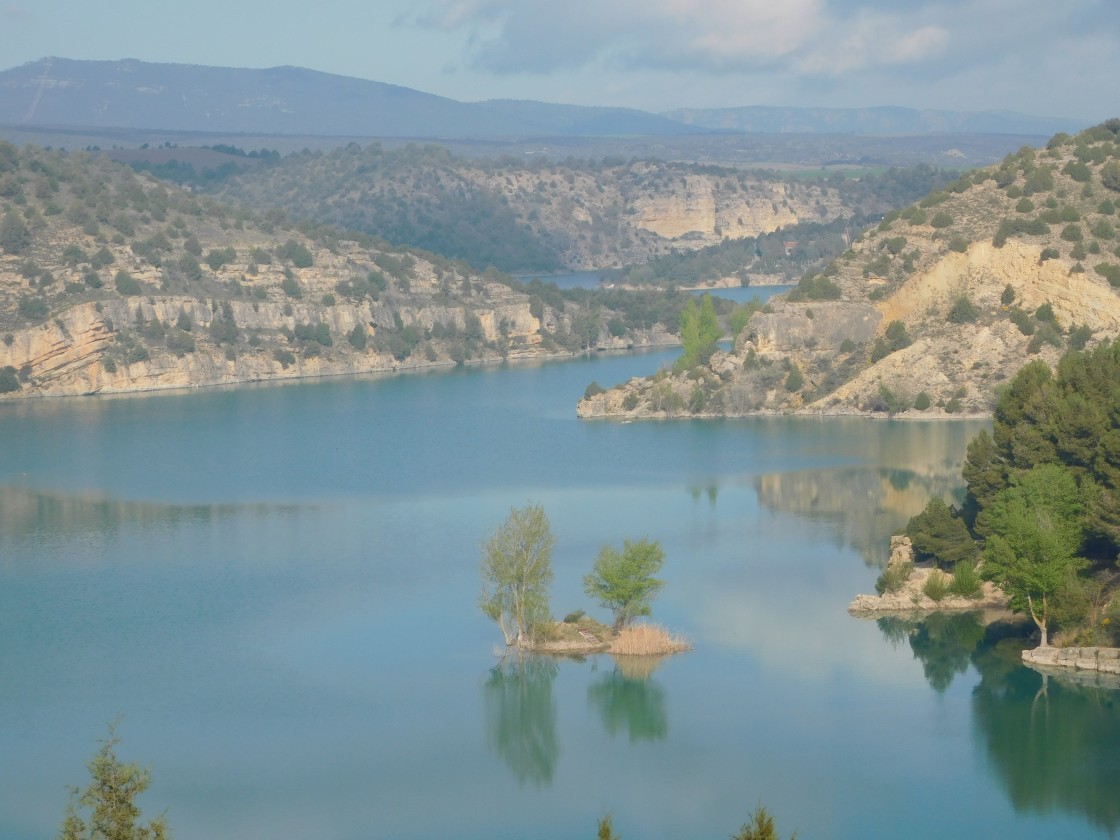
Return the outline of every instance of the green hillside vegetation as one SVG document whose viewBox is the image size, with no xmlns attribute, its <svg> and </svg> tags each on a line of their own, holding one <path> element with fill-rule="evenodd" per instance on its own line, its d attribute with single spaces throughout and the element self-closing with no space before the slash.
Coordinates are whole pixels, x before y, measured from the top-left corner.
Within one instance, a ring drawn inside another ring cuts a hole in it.
<svg viewBox="0 0 1120 840">
<path fill-rule="evenodd" d="M 517 281 L 494 270 L 481 273 L 432 253 L 394 249 L 372 236 L 309 223 L 292 224 L 282 213 L 253 214 L 160 182 L 100 156 L 0 143 L 0 386 L 6 394 L 61 393 L 181 386 L 288 376 L 351 372 L 626 345 L 649 339 L 632 333 L 633 311 L 652 327 L 658 294 L 636 296 L 617 312 L 590 295 L 567 297 L 543 284 L 528 291 Z M 672 340 L 674 312 L 660 340 Z"/>
<path fill-rule="evenodd" d="M 1074 136 L 1058 135 L 1043 149 L 1023 148 L 995 166 L 965 174 L 905 209 L 893 211 L 821 270 L 806 273 L 785 300 L 775 299 L 744 328 L 731 354 L 715 353 L 709 365 L 652 387 L 652 379 L 640 388 L 633 414 L 653 413 L 688 414 L 688 395 L 698 385 L 704 392 L 704 415 L 732 415 L 765 411 L 953 415 L 991 413 L 998 391 L 1025 362 L 1035 357 L 1053 365 L 1065 350 L 1082 348 L 1120 333 L 1120 120 L 1112 120 Z M 584 411 L 587 415 L 619 403 L 607 394 Z M 656 399 L 661 390 L 673 391 L 679 399 Z"/>
<path fill-rule="evenodd" d="M 307 152 L 291 155 L 275 164 L 240 173 L 214 187 L 221 196 L 260 211 L 280 207 L 295 218 L 308 218 L 374 234 L 384 239 L 464 260 L 479 269 L 492 265 L 507 271 L 551 271 L 643 264 L 652 256 L 695 249 L 731 236 L 731 228 L 747 228 L 753 238 L 774 215 L 787 224 L 803 221 L 827 222 L 857 213 L 880 213 L 913 200 L 948 178 L 927 166 L 852 179 L 841 177 L 810 183 L 775 173 L 645 160 L 623 160 L 464 159 L 434 145 L 390 149 L 352 144 L 327 153 Z M 642 222 L 644 206 L 656 204 L 658 218 L 690 203 L 704 209 L 710 189 L 717 214 L 713 231 L 685 231 L 673 238 L 664 238 Z M 729 275 L 749 264 L 732 252 Z"/>
<path fill-rule="evenodd" d="M 1014 378 L 996 403 L 993 434 L 982 432 L 969 444 L 963 474 L 967 487 L 966 504 L 958 511 L 936 498 L 906 528 L 918 552 L 959 577 L 974 574 L 978 549 L 982 549 L 979 572 L 1005 589 L 1014 608 L 1032 615 L 1046 644 L 1049 630 L 1058 629 L 1060 641 L 1085 645 L 1120 645 L 1120 577 L 1116 568 L 1120 543 L 1120 341 L 1103 342 L 1092 350 L 1067 352 L 1053 371 L 1042 361 L 1029 362 Z"/>
</svg>

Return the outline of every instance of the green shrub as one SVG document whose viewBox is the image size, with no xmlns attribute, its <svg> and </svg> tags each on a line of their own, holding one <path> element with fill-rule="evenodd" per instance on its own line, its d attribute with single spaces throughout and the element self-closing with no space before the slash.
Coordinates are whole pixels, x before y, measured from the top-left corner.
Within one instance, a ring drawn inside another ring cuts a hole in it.
<svg viewBox="0 0 1120 840">
<path fill-rule="evenodd" d="M 1070 177 L 1075 181 L 1084 183 L 1090 181 L 1092 173 L 1089 167 L 1084 162 L 1071 160 L 1063 168 L 1062 172 Z"/>
<path fill-rule="evenodd" d="M 1084 236 L 1080 224 L 1071 223 L 1065 226 L 1061 232 L 1060 236 L 1064 241 L 1073 242 L 1080 242 Z"/>
<path fill-rule="evenodd" d="M 975 322 L 980 314 L 979 310 L 966 295 L 961 295 L 956 300 L 946 316 L 949 323 L 958 324 L 962 324 Z"/>
<path fill-rule="evenodd" d="M 910 562 L 891 564 L 876 580 L 875 589 L 879 595 L 896 593 L 903 588 L 914 570 L 914 564 Z"/>
<path fill-rule="evenodd" d="M 1101 167 L 1100 174 L 1101 184 L 1112 191 L 1120 191 L 1120 161 L 1113 160 Z"/>
<path fill-rule="evenodd" d="M 1016 296 L 1014 288 L 1009 284 L 1007 284 L 1001 295 L 1001 305 L 1008 306 L 1013 302 Z"/>
<path fill-rule="evenodd" d="M 944 229 L 950 227 L 954 224 L 954 217 L 946 211 L 939 211 L 930 219 L 930 225 L 936 229 Z"/>
<path fill-rule="evenodd" d="M 952 594 L 967 598 L 977 597 L 981 594 L 982 580 L 973 561 L 962 560 L 953 567 L 952 579 L 949 584 L 949 590 Z"/>
<path fill-rule="evenodd" d="M 114 277 L 114 282 L 117 292 L 123 295 L 138 295 L 143 292 L 138 282 L 126 271 L 122 269 L 120 269 Z"/>
<path fill-rule="evenodd" d="M 690 393 L 689 400 L 689 409 L 691 413 L 699 413 L 703 411 L 707 404 L 707 394 L 698 382 L 693 387 Z"/>
<path fill-rule="evenodd" d="M 354 327 L 347 335 L 347 341 L 355 350 L 365 350 L 367 346 L 368 340 L 366 329 L 360 324 Z"/>
<path fill-rule="evenodd" d="M 19 314 L 26 318 L 35 320 L 45 319 L 49 312 L 49 308 L 46 301 L 40 297 L 29 297 L 25 296 L 20 298 L 18 305 Z"/>
<path fill-rule="evenodd" d="M 175 355 L 181 357 L 188 353 L 195 352 L 196 347 L 194 338 L 189 333 L 178 328 L 176 328 L 168 332 L 166 339 L 166 345 Z"/>
<path fill-rule="evenodd" d="M 790 366 L 790 370 L 785 382 L 785 387 L 788 392 L 795 392 L 801 390 L 804 386 L 804 376 L 795 364 Z"/>
<path fill-rule="evenodd" d="M 597 381 L 593 381 L 585 388 L 584 395 L 584 399 L 589 399 L 592 397 L 606 392 L 606 389 L 601 386 Z"/>
<path fill-rule="evenodd" d="M 950 590 L 949 577 L 943 572 L 937 569 L 932 570 L 923 587 L 923 593 L 933 601 L 939 603 L 949 594 Z"/>
<path fill-rule="evenodd" d="M 17 374 L 16 368 L 12 366 L 6 366 L 0 369 L 0 393 L 8 393 L 18 391 L 21 387 Z"/>
<path fill-rule="evenodd" d="M 931 405 L 931 399 L 928 393 L 921 390 L 915 399 L 914 408 L 919 411 L 925 411 L 929 409 Z"/>
<path fill-rule="evenodd" d="M 313 256 L 307 247 L 293 239 L 289 239 L 284 245 L 277 247 L 275 253 L 281 259 L 290 260 L 296 268 L 307 268 L 313 266 Z"/>
<path fill-rule="evenodd" d="M 1112 224 L 1106 219 L 1099 219 L 1091 229 L 1091 234 L 1098 239 L 1109 240 L 1115 238 L 1115 229 Z"/>
<path fill-rule="evenodd" d="M 1079 351 L 1083 350 L 1093 335 L 1092 329 L 1086 325 L 1079 326 L 1071 325 L 1068 336 L 1068 345 L 1071 350 Z"/>
<path fill-rule="evenodd" d="M 1120 265 L 1109 263 L 1100 263 L 1095 266 L 1094 270 L 1108 281 L 1113 287 L 1120 287 Z"/>
<path fill-rule="evenodd" d="M 1041 251 L 1039 260 L 1040 264 L 1049 260 L 1060 258 L 1060 253 L 1057 248 L 1047 247 Z"/>
<path fill-rule="evenodd" d="M 302 298 L 302 291 L 300 286 L 293 276 L 286 275 L 281 282 L 281 288 L 290 298 Z"/>
<path fill-rule="evenodd" d="M 963 253 L 967 251 L 969 244 L 968 240 L 959 235 L 954 235 L 949 241 L 948 246 L 951 251 L 959 253 Z"/>
<path fill-rule="evenodd" d="M 1035 330 L 1035 326 L 1029 314 L 1020 308 L 1016 307 L 1010 310 L 1009 317 L 1013 324 L 1015 324 L 1021 333 L 1026 336 L 1030 336 L 1034 334 Z"/>
<path fill-rule="evenodd" d="M 627 411 L 632 411 L 638 407 L 639 401 L 639 397 L 637 393 L 631 390 L 623 399 L 622 404 L 623 409 Z"/>
<path fill-rule="evenodd" d="M 296 362 L 295 356 L 290 351 L 283 349 L 274 350 L 274 357 L 281 365 L 284 370 Z"/>
<path fill-rule="evenodd" d="M 1016 211 L 1020 213 L 1027 213 L 1031 212 L 1036 208 L 1034 203 L 1030 198 L 1022 197 L 1017 203 L 1015 207 Z"/>
</svg>

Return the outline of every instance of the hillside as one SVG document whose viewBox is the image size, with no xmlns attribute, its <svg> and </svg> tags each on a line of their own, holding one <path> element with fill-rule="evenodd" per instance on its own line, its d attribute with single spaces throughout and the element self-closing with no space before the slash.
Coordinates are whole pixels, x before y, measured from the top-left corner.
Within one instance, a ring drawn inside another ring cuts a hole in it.
<svg viewBox="0 0 1120 840">
<path fill-rule="evenodd" d="M 566 161 L 467 160 L 436 146 L 411 146 L 396 150 L 352 144 L 332 152 L 289 155 L 277 164 L 246 171 L 213 186 L 219 197 L 259 211 L 279 207 L 295 218 L 308 218 L 370 233 L 392 242 L 419 247 L 484 268 L 490 264 L 507 271 L 543 271 L 599 269 L 646 263 L 653 257 L 747 239 L 806 222 L 821 223 L 902 206 L 928 191 L 938 174 L 929 167 L 900 170 L 861 179 L 801 180 L 776 173 L 754 173 L 728 168 L 649 161 Z"/>
<path fill-rule="evenodd" d="M 729 352 L 715 351 L 707 364 L 624 385 L 579 403 L 580 416 L 740 415 L 761 412 L 846 413 L 866 412 L 918 416 L 990 412 L 997 389 L 1029 358 L 1054 362 L 1063 350 L 1120 334 L 1120 253 L 1117 236 L 1120 195 L 1120 119 L 1073 136 L 1057 134 L 1043 150 L 1025 148 L 996 166 L 970 173 L 905 210 L 892 213 L 822 272 L 804 277 L 796 290 L 753 315 Z"/>
<path fill-rule="evenodd" d="M 593 300 L 566 299 L 553 287 L 526 288 L 497 272 L 482 274 L 436 255 L 397 250 L 371 237 L 307 225 L 293 226 L 275 215 L 259 217 L 163 184 L 103 157 L 0 144 L 0 392 L 7 397 L 119 392 L 385 370 L 573 352 L 585 347 L 621 347 L 676 340 L 655 324 L 681 304 L 664 293 L 621 301 L 618 311 Z"/>
</svg>

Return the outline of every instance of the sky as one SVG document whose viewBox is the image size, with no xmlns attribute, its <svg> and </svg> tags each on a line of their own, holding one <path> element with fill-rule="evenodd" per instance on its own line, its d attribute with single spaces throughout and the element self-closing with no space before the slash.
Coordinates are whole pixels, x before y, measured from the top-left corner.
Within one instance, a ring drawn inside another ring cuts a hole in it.
<svg viewBox="0 0 1120 840">
<path fill-rule="evenodd" d="M 590 105 L 628 106 L 658 112 L 679 108 L 757 105 L 844 107 L 888 105 L 955 110 L 1005 110 L 1097 122 L 1120 114 L 1120 0 L 576 0 L 194 0 L 189 4 L 128 0 L 0 0 L 0 70 L 48 56 L 81 59 L 122 59 L 256 68 L 291 65 L 396 84 L 465 101 L 508 98 Z"/>
</svg>

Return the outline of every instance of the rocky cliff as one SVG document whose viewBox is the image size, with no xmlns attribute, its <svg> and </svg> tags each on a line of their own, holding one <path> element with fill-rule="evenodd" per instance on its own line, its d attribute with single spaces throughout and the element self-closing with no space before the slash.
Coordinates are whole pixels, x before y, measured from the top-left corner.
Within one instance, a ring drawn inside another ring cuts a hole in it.
<svg viewBox="0 0 1120 840">
<path fill-rule="evenodd" d="M 676 340 L 659 326 L 632 330 L 610 310 L 592 313 L 590 305 L 530 294 L 514 281 L 493 271 L 481 276 L 463 264 L 396 249 L 372 239 L 262 219 L 166 186 L 103 159 L 0 145 L 0 398 L 122 392 L 367 372 L 564 353 L 581 348 L 621 348 Z"/>
<path fill-rule="evenodd" d="M 326 154 L 293 155 L 276 166 L 245 173 L 220 186 L 220 196 L 258 210 L 280 207 L 296 217 L 338 224 L 482 265 L 491 264 L 507 270 L 590 270 L 644 263 L 655 256 L 758 235 L 806 221 L 827 221 L 852 215 L 853 209 L 833 184 L 779 178 L 725 168 L 647 161 L 625 163 L 478 161 L 456 158 L 437 147 L 413 147 L 388 151 L 375 144 L 365 148 L 354 145 Z"/>
<path fill-rule="evenodd" d="M 999 386 L 1031 357 L 1053 362 L 1068 348 L 1120 335 L 1120 256 L 1117 209 L 1120 204 L 1120 122 L 1115 120 L 1073 137 L 1057 135 L 1044 150 L 1025 149 L 995 167 L 974 172 L 901 212 L 892 213 L 821 273 L 804 277 L 796 290 L 753 316 L 728 352 L 714 352 L 708 365 L 623 385 L 579 403 L 580 416 L 736 415 L 763 412 L 828 413 L 883 413 L 918 416 L 988 413 Z"/>
</svg>

